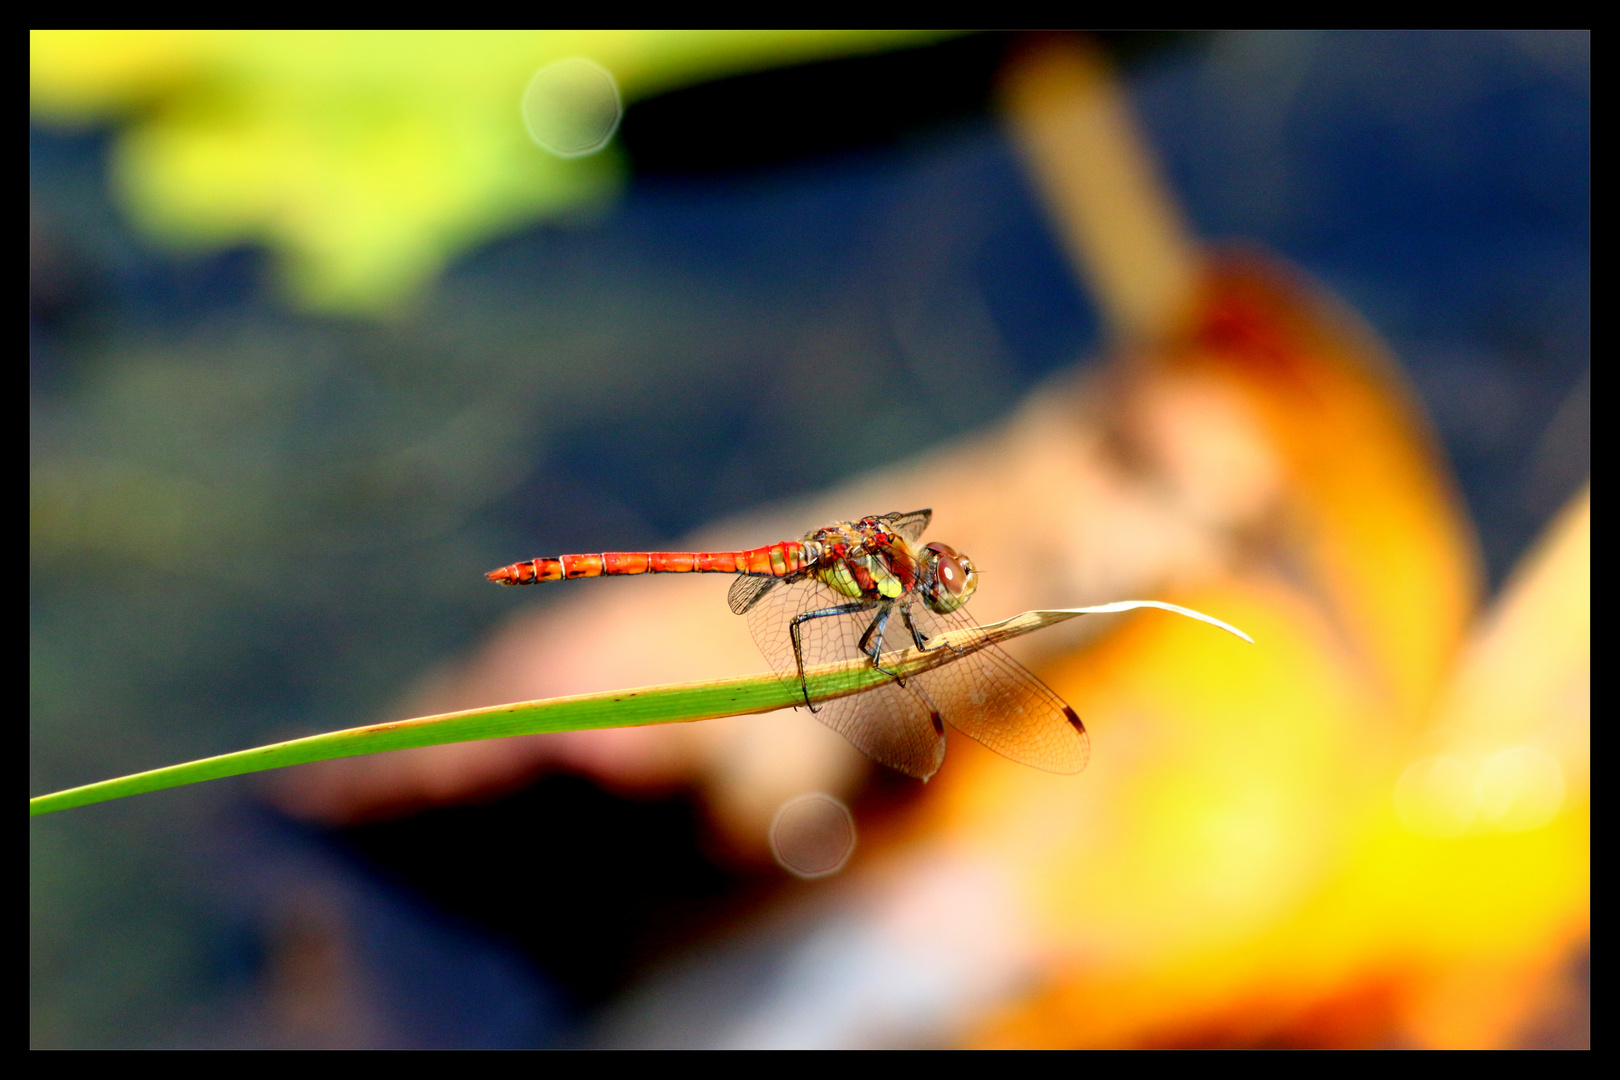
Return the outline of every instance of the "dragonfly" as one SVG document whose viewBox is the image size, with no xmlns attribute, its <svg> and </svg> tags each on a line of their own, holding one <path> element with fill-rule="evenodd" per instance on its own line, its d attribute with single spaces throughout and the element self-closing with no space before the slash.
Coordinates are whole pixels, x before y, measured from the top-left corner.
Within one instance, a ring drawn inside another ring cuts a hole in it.
<svg viewBox="0 0 1620 1080">
<path fill-rule="evenodd" d="M 937 640 L 946 631 L 966 631 L 957 642 L 980 628 L 964 609 L 978 587 L 979 571 L 971 559 L 943 542 L 921 543 L 933 513 L 928 509 L 863 517 L 815 529 L 801 538 L 745 550 L 693 552 L 610 552 L 534 558 L 487 572 L 489 581 L 509 586 L 591 577 L 651 573 L 721 573 L 738 575 L 727 596 L 732 612 L 747 617 L 752 636 L 778 676 L 797 689 L 805 707 L 874 761 L 924 781 L 936 773 L 945 759 L 945 723 L 1011 760 L 1054 773 L 1079 773 L 1089 758 L 1089 741 L 1082 720 L 1057 694 L 995 644 L 976 643 L 971 651 Z M 815 665 L 861 658 L 892 679 L 856 695 L 812 703 L 804 672 Z M 957 647 L 958 659 L 905 677 L 885 666 L 885 653 L 913 646 L 920 650 Z"/>
</svg>

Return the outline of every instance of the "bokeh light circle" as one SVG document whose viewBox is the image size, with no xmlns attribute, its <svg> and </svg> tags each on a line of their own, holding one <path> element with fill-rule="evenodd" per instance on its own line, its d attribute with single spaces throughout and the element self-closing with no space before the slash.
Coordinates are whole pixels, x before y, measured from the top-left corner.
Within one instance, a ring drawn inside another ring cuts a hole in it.
<svg viewBox="0 0 1620 1080">
<path fill-rule="evenodd" d="M 531 79 L 522 97 L 522 115 L 526 130 L 535 143 L 554 154 L 567 158 L 584 156 L 601 150 L 611 139 L 622 120 L 623 110 L 622 98 L 615 79 L 609 71 L 588 59 L 577 57 L 558 61 L 539 69 Z"/>
<path fill-rule="evenodd" d="M 1395 788 L 1396 807 L 1404 823 L 1419 835 L 1436 838 L 1460 835 L 1472 825 L 1478 809 L 1478 793 L 1474 775 L 1466 762 L 1452 755 L 1441 755 L 1416 761 L 1404 771 Z"/>
<path fill-rule="evenodd" d="M 1444 755 L 1417 760 L 1404 771 L 1395 788 L 1396 807 L 1405 824 L 1420 835 L 1439 839 L 1472 831 L 1524 832 L 1546 825 L 1560 811 L 1566 797 L 1563 769 L 1553 756 L 1536 747 L 1520 746 L 1504 749 L 1481 759 Z"/>
<path fill-rule="evenodd" d="M 839 800 L 821 792 L 797 797 L 786 802 L 778 809 L 770 828 L 770 840 L 772 851 L 779 865 L 800 878 L 813 879 L 835 875 L 846 865 L 856 846 L 856 828 L 852 812 Z"/>
<path fill-rule="evenodd" d="M 1479 773 L 1480 809 L 1482 818 L 1500 831 L 1521 832 L 1537 828 L 1552 820 L 1562 807 L 1565 797 L 1565 782 L 1561 766 L 1553 756 L 1536 747 L 1520 746 L 1503 750 L 1484 760 Z"/>
</svg>

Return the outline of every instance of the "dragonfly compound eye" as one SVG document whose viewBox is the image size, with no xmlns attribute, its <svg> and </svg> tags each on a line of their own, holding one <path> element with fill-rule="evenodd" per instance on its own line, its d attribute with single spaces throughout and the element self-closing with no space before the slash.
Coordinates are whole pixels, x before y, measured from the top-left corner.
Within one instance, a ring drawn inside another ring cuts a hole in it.
<svg viewBox="0 0 1620 1080">
<path fill-rule="evenodd" d="M 967 600 L 976 586 L 976 574 L 970 559 L 958 554 L 947 545 L 937 542 L 926 545 L 932 569 L 932 580 L 925 596 L 929 607 L 939 613 L 948 613 L 957 609 Z"/>
</svg>

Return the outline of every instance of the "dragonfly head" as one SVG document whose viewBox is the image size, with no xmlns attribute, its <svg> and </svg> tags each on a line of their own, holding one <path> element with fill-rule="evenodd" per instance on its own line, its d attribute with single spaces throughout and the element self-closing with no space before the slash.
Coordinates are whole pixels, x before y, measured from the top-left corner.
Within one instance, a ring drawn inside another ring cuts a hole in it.
<svg viewBox="0 0 1620 1080">
<path fill-rule="evenodd" d="M 931 542 L 922 549 L 920 554 L 924 572 L 921 576 L 921 589 L 926 605 L 936 613 L 947 614 L 959 608 L 970 598 L 977 586 L 977 573 L 971 560 L 943 543 Z"/>
</svg>

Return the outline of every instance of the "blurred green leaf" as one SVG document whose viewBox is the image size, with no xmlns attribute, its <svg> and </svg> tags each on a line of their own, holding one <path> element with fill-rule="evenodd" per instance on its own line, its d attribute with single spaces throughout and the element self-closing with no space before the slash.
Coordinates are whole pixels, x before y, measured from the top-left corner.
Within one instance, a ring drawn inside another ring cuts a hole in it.
<svg viewBox="0 0 1620 1080">
<path fill-rule="evenodd" d="M 395 310 L 455 256 L 475 244 L 538 219 L 586 211 L 611 199 L 623 180 L 623 162 L 612 152 L 568 159 L 541 150 L 527 135 L 519 104 L 535 71 L 562 58 L 586 56 L 610 72 L 627 102 L 702 80 L 773 66 L 876 51 L 938 39 L 939 32 L 843 31 L 38 31 L 31 32 L 31 103 L 35 121 L 66 126 L 123 119 L 113 165 L 115 186 L 137 222 L 153 237 L 180 250 L 211 250 L 260 241 L 278 252 L 285 283 L 301 307 L 340 313 Z"/>
</svg>

